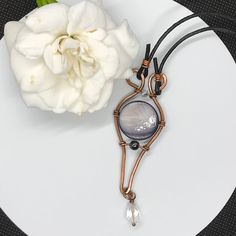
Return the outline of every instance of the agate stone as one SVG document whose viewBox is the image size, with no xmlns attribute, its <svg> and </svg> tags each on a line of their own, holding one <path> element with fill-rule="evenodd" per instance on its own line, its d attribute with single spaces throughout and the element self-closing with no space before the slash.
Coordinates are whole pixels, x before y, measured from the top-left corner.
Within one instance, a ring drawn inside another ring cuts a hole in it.
<svg viewBox="0 0 236 236">
<path fill-rule="evenodd" d="M 134 101 L 129 103 L 123 107 L 120 113 L 119 120 L 119 124 L 122 131 L 126 136 L 134 140 L 145 140 L 151 137 L 155 132 L 158 128 L 159 124 L 159 117 L 157 112 L 154 108 L 153 106 L 146 102 L 142 101 Z"/>
</svg>

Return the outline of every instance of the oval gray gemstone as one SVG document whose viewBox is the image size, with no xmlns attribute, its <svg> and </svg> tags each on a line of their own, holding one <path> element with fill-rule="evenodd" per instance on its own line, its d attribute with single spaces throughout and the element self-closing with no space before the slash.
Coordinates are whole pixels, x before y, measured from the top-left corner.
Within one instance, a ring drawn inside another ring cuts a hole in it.
<svg viewBox="0 0 236 236">
<path fill-rule="evenodd" d="M 159 117 L 155 109 L 149 104 L 143 101 L 133 101 L 124 106 L 120 113 L 119 122 L 120 127 L 123 133 L 128 137 L 135 140 L 144 140 L 149 138 L 154 134 L 157 129 L 159 125 Z"/>
</svg>

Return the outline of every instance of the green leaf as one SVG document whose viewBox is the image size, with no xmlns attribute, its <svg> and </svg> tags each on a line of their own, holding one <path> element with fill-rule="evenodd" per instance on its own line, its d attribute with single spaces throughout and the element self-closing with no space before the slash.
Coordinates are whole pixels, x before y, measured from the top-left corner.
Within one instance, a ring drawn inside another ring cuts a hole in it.
<svg viewBox="0 0 236 236">
<path fill-rule="evenodd" d="M 36 0 L 36 2 L 39 8 L 40 7 L 41 7 L 45 5 L 53 3 L 57 3 L 57 0 Z"/>
</svg>

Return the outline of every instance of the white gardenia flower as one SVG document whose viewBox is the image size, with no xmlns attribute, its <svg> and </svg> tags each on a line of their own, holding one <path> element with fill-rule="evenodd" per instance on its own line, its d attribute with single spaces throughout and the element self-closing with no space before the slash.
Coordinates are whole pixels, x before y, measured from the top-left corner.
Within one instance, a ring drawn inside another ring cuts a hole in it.
<svg viewBox="0 0 236 236">
<path fill-rule="evenodd" d="M 113 83 L 114 79 L 131 77 L 132 73 L 131 67 L 134 59 L 138 53 L 139 45 L 133 33 L 125 20 L 119 27 L 114 23 L 110 16 L 104 11 L 98 3 L 87 1 L 83 1 L 71 7 L 64 4 L 57 3 L 44 6 L 35 10 L 26 17 L 21 22 L 10 22 L 5 25 L 5 37 L 10 53 L 12 68 L 21 90 L 23 99 L 27 105 L 58 113 L 62 113 L 67 111 L 79 114 L 86 112 L 94 112 L 106 106 L 112 93 Z"/>
</svg>

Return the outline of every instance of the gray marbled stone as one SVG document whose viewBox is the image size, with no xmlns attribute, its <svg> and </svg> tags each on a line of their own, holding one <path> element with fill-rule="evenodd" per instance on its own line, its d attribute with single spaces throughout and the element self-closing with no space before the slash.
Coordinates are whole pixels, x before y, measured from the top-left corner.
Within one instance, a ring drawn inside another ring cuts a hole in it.
<svg viewBox="0 0 236 236">
<path fill-rule="evenodd" d="M 159 125 L 159 117 L 154 107 L 147 103 L 142 101 L 134 101 L 129 103 L 123 107 L 120 113 L 119 121 L 120 127 L 123 133 L 128 137 L 135 140 L 144 140 L 149 138 L 154 134 L 157 129 Z"/>
</svg>

